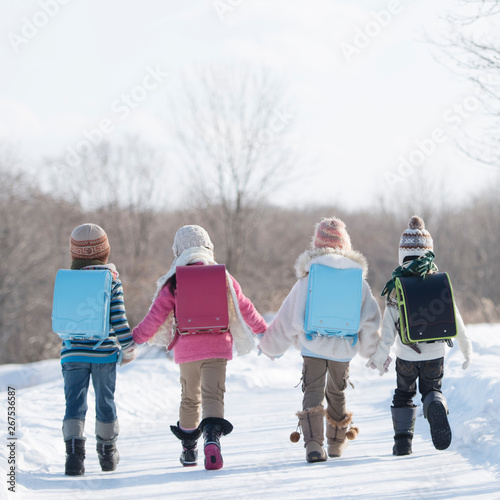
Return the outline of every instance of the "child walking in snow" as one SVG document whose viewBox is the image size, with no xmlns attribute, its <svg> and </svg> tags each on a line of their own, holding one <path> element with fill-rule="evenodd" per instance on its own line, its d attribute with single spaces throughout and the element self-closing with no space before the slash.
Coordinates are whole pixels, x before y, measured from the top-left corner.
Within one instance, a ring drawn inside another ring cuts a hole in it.
<svg viewBox="0 0 500 500">
<path fill-rule="evenodd" d="M 97 225 L 88 223 L 79 226 L 73 230 L 70 240 L 71 270 L 89 271 L 106 269 L 112 272 L 109 336 L 99 346 L 96 340 L 72 340 L 69 346 L 62 344 L 61 358 L 66 407 L 62 430 L 66 448 L 65 475 L 84 475 L 85 443 L 84 431 L 87 408 L 87 393 L 91 376 L 95 392 L 96 410 L 95 432 L 100 465 L 103 471 L 111 471 L 115 469 L 119 459 L 116 443 L 119 431 L 117 415 L 114 397 L 116 378 L 116 366 L 121 348 L 120 363 L 125 364 L 135 359 L 136 349 L 127 320 L 123 296 L 123 289 L 115 264 L 107 263 L 110 251 L 107 235 L 102 228 Z"/>
<path fill-rule="evenodd" d="M 182 390 L 178 424 L 171 427 L 172 432 L 182 443 L 181 463 L 185 466 L 193 466 L 197 464 L 197 441 L 201 434 L 204 438 L 205 469 L 220 469 L 223 465 L 220 447 L 220 437 L 229 434 L 233 428 L 230 422 L 224 419 L 224 402 L 226 367 L 227 361 L 232 359 L 233 342 L 239 354 L 251 352 L 254 344 L 253 335 L 264 332 L 267 325 L 248 298 L 244 296 L 238 282 L 227 272 L 227 293 L 229 308 L 229 330 L 220 333 L 198 332 L 194 334 L 180 335 L 176 332 L 176 270 L 177 266 L 198 265 L 214 265 L 214 247 L 207 232 L 202 227 L 195 225 L 188 225 L 180 228 L 175 235 L 173 247 L 174 260 L 168 272 L 157 281 L 157 289 L 150 310 L 143 320 L 133 331 L 133 337 L 136 343 L 141 344 L 151 339 L 152 343 L 169 346 L 172 342 L 175 362 L 179 364 Z"/>
<path fill-rule="evenodd" d="M 340 457 L 348 444 L 348 439 L 354 439 L 358 433 L 358 428 L 352 426 L 352 413 L 346 409 L 345 391 L 347 384 L 350 361 L 358 351 L 364 357 L 369 358 L 375 351 L 380 335 L 379 331 L 381 318 L 379 307 L 372 294 L 366 278 L 368 267 L 364 256 L 351 248 L 351 242 L 344 223 L 335 217 L 324 219 L 317 225 L 310 249 L 299 256 L 295 265 L 298 280 L 284 301 L 274 320 L 261 340 L 259 347 L 266 355 L 275 356 L 283 354 L 292 343 L 301 350 L 303 358 L 302 386 L 303 394 L 302 410 L 297 413 L 304 438 L 306 451 L 306 461 L 311 462 L 327 461 L 327 454 L 324 449 L 324 422 L 325 416 L 327 421 L 326 433 L 329 457 Z M 362 285 L 361 308 L 358 336 L 358 341 L 353 345 L 352 338 L 317 336 L 310 340 L 305 336 L 304 323 L 308 290 L 308 274 L 312 264 L 319 264 L 339 269 L 362 269 L 363 273 Z M 322 404 L 326 396 L 327 405 L 326 412 Z"/>
<path fill-rule="evenodd" d="M 396 341 L 396 362 L 397 384 L 394 395 L 391 410 L 395 435 L 394 439 L 393 454 L 398 456 L 412 454 L 412 441 L 417 410 L 412 401 L 417 391 L 417 378 L 423 406 L 424 417 L 429 421 L 432 440 L 436 449 L 443 450 L 450 446 L 452 434 L 447 417 L 448 409 L 446 401 L 441 391 L 444 368 L 444 360 L 446 341 L 419 342 L 416 348 L 402 343 L 399 332 L 399 315 L 394 282 L 395 278 L 409 276 L 423 276 L 438 272 L 434 263 L 433 240 L 430 234 L 425 228 L 424 222 L 419 216 L 414 216 L 410 219 L 408 227 L 402 234 L 399 246 L 399 267 L 393 271 L 393 277 L 387 284 L 381 295 L 387 295 L 385 312 L 383 318 L 382 337 L 375 353 L 366 365 L 379 370 L 382 376 L 390 362 L 389 350 Z M 463 369 L 469 368 L 472 351 L 470 340 L 466 336 L 464 323 L 455 304 L 455 312 L 457 331 L 456 339 L 465 359 Z"/>
</svg>

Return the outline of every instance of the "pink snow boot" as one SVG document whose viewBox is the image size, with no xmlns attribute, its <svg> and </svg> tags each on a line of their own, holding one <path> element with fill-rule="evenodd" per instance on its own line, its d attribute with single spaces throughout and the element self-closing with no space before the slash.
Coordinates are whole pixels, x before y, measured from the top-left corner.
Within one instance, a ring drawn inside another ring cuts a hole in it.
<svg viewBox="0 0 500 500">
<path fill-rule="evenodd" d="M 223 459 L 221 454 L 220 439 L 221 436 L 229 434 L 233 429 L 232 424 L 223 418 L 209 417 L 202 420 L 199 427 L 202 431 L 204 439 L 205 469 L 208 470 L 215 470 L 223 468 Z"/>
</svg>

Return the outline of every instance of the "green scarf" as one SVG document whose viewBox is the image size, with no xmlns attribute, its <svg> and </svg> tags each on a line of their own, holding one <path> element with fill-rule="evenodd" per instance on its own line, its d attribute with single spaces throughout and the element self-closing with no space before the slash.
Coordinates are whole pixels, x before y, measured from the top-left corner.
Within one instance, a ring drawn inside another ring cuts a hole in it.
<svg viewBox="0 0 500 500">
<path fill-rule="evenodd" d="M 88 266 L 92 266 L 105 265 L 104 262 L 97 260 L 76 259 L 71 261 L 71 270 L 78 270 Z"/>
<path fill-rule="evenodd" d="M 408 266 L 402 265 L 393 270 L 391 279 L 386 284 L 380 296 L 388 295 L 395 287 L 395 278 L 400 277 L 419 276 L 423 278 L 429 273 L 433 273 L 438 271 L 437 267 L 434 263 L 435 254 L 431 251 L 427 251 L 424 255 L 412 261 Z"/>
</svg>

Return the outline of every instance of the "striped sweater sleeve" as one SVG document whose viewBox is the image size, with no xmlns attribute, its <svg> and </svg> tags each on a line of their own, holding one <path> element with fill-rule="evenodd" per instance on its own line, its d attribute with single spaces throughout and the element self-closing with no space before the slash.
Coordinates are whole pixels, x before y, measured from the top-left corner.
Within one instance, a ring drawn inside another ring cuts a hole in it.
<svg viewBox="0 0 500 500">
<path fill-rule="evenodd" d="M 132 333 L 129 326 L 126 313 L 124 300 L 123 287 L 121 281 L 117 278 L 113 284 L 111 295 L 110 308 L 110 321 L 112 329 L 116 337 L 122 348 L 126 347 L 133 342 Z"/>
</svg>

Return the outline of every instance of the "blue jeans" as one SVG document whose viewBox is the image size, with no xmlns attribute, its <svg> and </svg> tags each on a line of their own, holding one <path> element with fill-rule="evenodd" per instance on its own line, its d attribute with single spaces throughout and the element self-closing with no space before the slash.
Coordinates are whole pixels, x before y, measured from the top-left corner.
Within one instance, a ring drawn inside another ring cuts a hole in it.
<svg viewBox="0 0 500 500">
<path fill-rule="evenodd" d="M 64 388 L 66 403 L 66 411 L 64 420 L 71 419 L 78 419 L 85 420 L 86 413 L 88 408 L 87 399 L 90 377 L 91 375 L 95 394 L 96 412 L 96 419 L 103 423 L 112 423 L 117 419 L 116 408 L 114 400 L 114 396 L 116 380 L 116 363 L 97 363 L 75 362 L 66 362 L 62 364 L 62 370 L 64 381 Z"/>
</svg>

